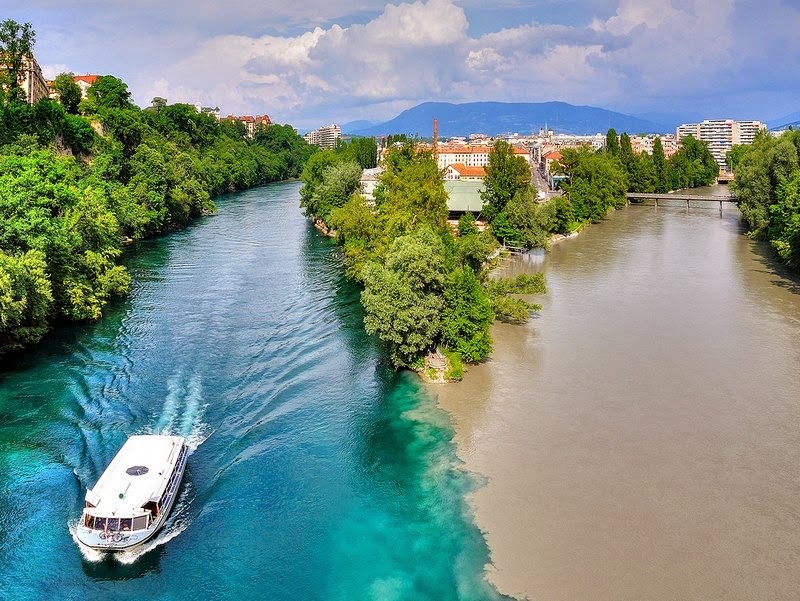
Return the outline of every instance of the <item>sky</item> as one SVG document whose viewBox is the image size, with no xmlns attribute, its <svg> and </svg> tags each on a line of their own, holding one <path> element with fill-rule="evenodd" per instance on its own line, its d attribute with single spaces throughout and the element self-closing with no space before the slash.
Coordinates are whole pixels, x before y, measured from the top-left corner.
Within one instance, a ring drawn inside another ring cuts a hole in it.
<svg viewBox="0 0 800 601">
<path fill-rule="evenodd" d="M 49 79 L 62 72 L 115 75 L 127 83 L 135 104 L 148 107 L 154 97 L 220 108 L 221 114 L 269 114 L 273 121 L 305 129 L 357 120 L 384 121 L 424 101 L 464 102 L 481 101 L 542 102 L 555 100 L 604 108 L 660 121 L 723 118 L 771 120 L 800 110 L 800 0 L 425 0 L 390 3 L 370 0 L 91 0 L 0 0 L 0 18 L 32 23 L 36 35 L 35 56 Z"/>
</svg>

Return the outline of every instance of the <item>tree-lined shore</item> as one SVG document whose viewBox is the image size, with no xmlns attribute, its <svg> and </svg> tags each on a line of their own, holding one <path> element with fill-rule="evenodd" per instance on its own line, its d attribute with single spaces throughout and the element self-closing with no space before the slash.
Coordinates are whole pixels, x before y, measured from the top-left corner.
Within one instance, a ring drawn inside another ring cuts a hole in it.
<svg viewBox="0 0 800 601">
<path fill-rule="evenodd" d="M 183 228 L 191 219 L 214 209 L 213 196 L 275 181 L 298 177 L 312 150 L 290 125 L 273 125 L 258 129 L 250 140 L 241 125 L 198 112 L 192 105 L 157 103 L 143 110 L 131 102 L 126 83 L 113 76 L 99 76 L 83 100 L 69 73 L 55 80 L 60 100 L 43 99 L 33 105 L 25 102 L 20 68 L 2 71 L 0 85 L 0 355 L 37 343 L 56 322 L 98 319 L 111 298 L 127 293 L 131 280 L 120 260 L 124 243 Z M 0 55 L 21 57 L 31 53 L 36 34 L 29 27 L 6 21 L 0 33 Z M 11 66 L 22 64 L 17 59 L 7 61 Z"/>
<path fill-rule="evenodd" d="M 750 227 L 748 234 L 753 238 L 770 242 L 778 257 L 796 271 L 800 271 L 800 131 L 789 130 L 777 138 L 764 133 L 757 135 L 752 145 L 735 147 L 728 157 L 735 170 L 735 179 L 731 186 L 736 194 L 742 214 Z"/>
<path fill-rule="evenodd" d="M 665 191 L 670 186 L 695 186 L 713 183 L 717 173 L 716 163 L 705 145 L 689 137 L 669 162 L 658 144 L 655 156 L 633 153 L 628 135 L 609 131 L 607 147 L 597 152 L 586 148 L 566 149 L 556 170 L 569 176 L 562 195 L 540 202 L 532 185 L 530 166 L 507 142 L 497 139 L 490 150 L 482 194 L 485 229 L 480 232 L 471 213 L 463 216 L 455 229 L 447 225 L 447 198 L 442 177 L 431 151 L 421 151 L 415 141 L 401 138 L 384 157 L 373 201 L 368 203 L 358 187 L 362 169 L 376 166 L 375 153 L 366 153 L 370 160 L 360 159 L 356 149 L 374 142 L 363 140 L 312 156 L 302 174 L 301 207 L 324 231 L 333 232 L 343 252 L 346 274 L 364 287 L 361 298 L 366 314 L 364 327 L 382 340 L 394 365 L 425 371 L 425 355 L 441 349 L 450 361 L 449 379 L 461 379 L 463 364 L 484 361 L 492 351 L 490 326 L 496 318 L 523 323 L 538 307 L 519 296 L 546 292 L 544 277 L 540 273 L 508 280 L 490 276 L 500 244 L 528 248 L 546 247 L 552 234 L 567 234 L 605 217 L 609 212 L 626 204 L 626 191 Z"/>
</svg>

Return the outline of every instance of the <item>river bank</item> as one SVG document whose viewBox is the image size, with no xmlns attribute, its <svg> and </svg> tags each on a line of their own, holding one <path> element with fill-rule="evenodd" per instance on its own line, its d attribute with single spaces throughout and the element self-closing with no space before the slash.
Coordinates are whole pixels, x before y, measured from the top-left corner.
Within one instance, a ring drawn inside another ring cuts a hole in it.
<svg viewBox="0 0 800 601">
<path fill-rule="evenodd" d="M 466 470 L 483 476 L 487 483 L 468 499 L 492 553 L 487 577 L 503 594 L 540 599 L 790 599 L 800 587 L 800 577 L 793 568 L 800 560 L 800 527 L 793 507 L 800 490 L 793 466 L 800 460 L 800 411 L 793 399 L 800 398 L 800 295 L 797 281 L 780 270 L 765 248 L 743 237 L 738 211 L 635 206 L 622 209 L 577 237 L 556 245 L 541 263 L 519 261 L 512 269 L 545 271 L 548 283 L 541 316 L 522 326 L 494 324 L 495 350 L 487 363 L 471 367 L 462 383 L 434 389 L 440 407 L 451 414 L 459 456 Z"/>
</svg>

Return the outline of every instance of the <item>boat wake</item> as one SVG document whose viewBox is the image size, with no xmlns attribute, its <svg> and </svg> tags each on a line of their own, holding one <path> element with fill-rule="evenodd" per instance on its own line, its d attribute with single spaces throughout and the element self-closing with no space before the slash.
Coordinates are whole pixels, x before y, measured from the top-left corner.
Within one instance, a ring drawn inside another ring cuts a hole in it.
<svg viewBox="0 0 800 601">
<path fill-rule="evenodd" d="M 201 375 L 197 372 L 186 377 L 180 369 L 170 377 L 167 383 L 167 392 L 161 412 L 153 425 L 143 429 L 139 434 L 158 434 L 183 436 L 190 455 L 213 433 L 210 426 L 202 420 L 209 403 L 204 403 L 202 381 Z M 94 563 L 100 562 L 109 557 L 116 562 L 126 565 L 132 564 L 143 555 L 175 538 L 189 526 L 189 508 L 193 497 L 191 482 L 184 479 L 181 492 L 164 525 L 157 535 L 148 541 L 129 550 L 110 553 L 92 549 L 80 543 L 77 537 L 77 520 L 67 523 L 70 533 L 86 561 Z"/>
<path fill-rule="evenodd" d="M 203 420 L 208 403 L 203 402 L 202 378 L 198 372 L 186 377 L 180 369 L 169 378 L 167 385 L 168 391 L 161 414 L 149 433 L 177 435 L 183 436 L 191 452 L 195 451 L 211 434 L 211 429 Z"/>
</svg>

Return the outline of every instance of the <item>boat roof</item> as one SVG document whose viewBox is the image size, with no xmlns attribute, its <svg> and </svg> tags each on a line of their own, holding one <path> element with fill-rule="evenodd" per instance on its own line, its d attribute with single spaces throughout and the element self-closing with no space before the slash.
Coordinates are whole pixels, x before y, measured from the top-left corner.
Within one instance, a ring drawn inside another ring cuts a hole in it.
<svg viewBox="0 0 800 601">
<path fill-rule="evenodd" d="M 134 435 L 129 438 L 118 452 L 92 489 L 87 490 L 86 500 L 96 507 L 90 510 L 93 515 L 104 517 L 128 517 L 141 514 L 141 507 L 149 501 L 159 501 L 178 460 L 184 441 L 184 437 L 163 435 Z"/>
</svg>

